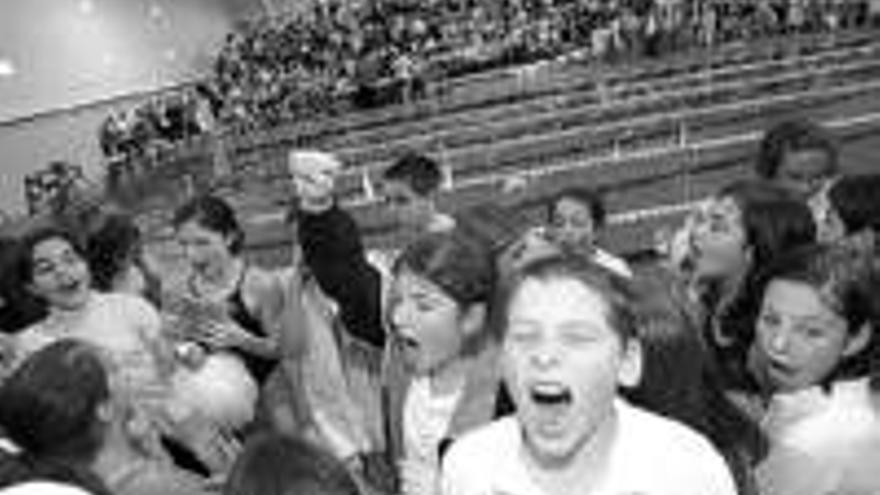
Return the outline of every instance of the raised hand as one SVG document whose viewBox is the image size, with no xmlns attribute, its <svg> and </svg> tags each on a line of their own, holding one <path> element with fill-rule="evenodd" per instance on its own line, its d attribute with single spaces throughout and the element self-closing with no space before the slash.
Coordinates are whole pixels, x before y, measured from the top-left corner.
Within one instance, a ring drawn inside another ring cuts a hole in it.
<svg viewBox="0 0 880 495">
<path fill-rule="evenodd" d="M 341 169 L 341 163 L 332 155 L 325 153 L 313 151 L 294 151 L 289 156 L 288 169 L 292 176 L 295 192 L 300 202 L 300 207 L 306 211 L 316 213 L 327 210 L 332 206 L 335 187 L 335 179 Z"/>
</svg>

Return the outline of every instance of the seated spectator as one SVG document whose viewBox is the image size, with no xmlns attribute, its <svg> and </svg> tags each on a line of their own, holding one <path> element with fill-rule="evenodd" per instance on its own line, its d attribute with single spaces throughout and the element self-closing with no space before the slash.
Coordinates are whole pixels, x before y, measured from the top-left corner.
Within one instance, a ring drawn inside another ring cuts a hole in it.
<svg viewBox="0 0 880 495">
<path fill-rule="evenodd" d="M 10 459 L 4 467 L 3 485 L 17 484 L 29 481 L 50 481 L 68 483 L 82 488 L 93 494 L 142 495 L 161 493 L 172 495 L 198 495 L 206 493 L 197 479 L 172 468 L 166 463 L 149 458 L 138 446 L 131 433 L 139 421 L 128 403 L 118 398 L 101 352 L 88 344 L 73 340 L 61 340 L 34 353 L 0 386 L 0 424 L 23 452 Z"/>
<path fill-rule="evenodd" d="M 681 424 L 633 406 L 621 398 L 619 388 L 635 386 L 640 380 L 642 364 L 633 291 L 626 280 L 575 255 L 546 258 L 525 267 L 506 292 L 499 323 L 503 332 L 504 377 L 518 412 L 479 429 L 454 442 L 444 462 L 442 484 L 444 495 L 473 495 L 489 493 L 555 494 L 626 493 L 733 494 L 737 491 L 723 459 L 703 437 Z"/>
<path fill-rule="evenodd" d="M 604 202 L 598 192 L 579 188 L 573 188 L 562 191 L 551 202 L 548 214 L 549 226 L 548 234 L 565 248 L 582 253 L 591 258 L 597 263 L 623 276 L 633 276 L 626 262 L 602 249 L 597 244 L 598 238 L 605 225 L 605 218 L 606 214 Z"/>
<path fill-rule="evenodd" d="M 392 214 L 398 226 L 414 233 L 443 231 L 451 229 L 454 225 L 453 219 L 437 210 L 436 200 L 443 178 L 443 173 L 438 163 L 429 157 L 413 153 L 408 153 L 399 159 L 382 173 L 382 193 L 389 205 Z"/>
<path fill-rule="evenodd" d="M 818 239 L 822 242 L 832 242 L 867 229 L 880 233 L 880 174 L 845 176 L 831 182 L 810 199 L 810 203 L 817 226 Z"/>
<path fill-rule="evenodd" d="M 233 466 L 222 491 L 222 495 L 286 495 L 297 494 L 320 495 L 361 495 L 358 486 L 347 470 L 346 466 L 329 454 L 319 449 L 309 442 L 297 438 L 280 436 L 273 434 L 261 434 L 251 439 L 246 445 Z"/>
<path fill-rule="evenodd" d="M 839 173 L 838 154 L 838 145 L 831 133 L 820 125 L 808 120 L 801 119 L 781 122 L 768 130 L 761 142 L 755 168 L 758 177 L 774 182 L 805 198 L 819 191 L 824 183 Z"/>
</svg>

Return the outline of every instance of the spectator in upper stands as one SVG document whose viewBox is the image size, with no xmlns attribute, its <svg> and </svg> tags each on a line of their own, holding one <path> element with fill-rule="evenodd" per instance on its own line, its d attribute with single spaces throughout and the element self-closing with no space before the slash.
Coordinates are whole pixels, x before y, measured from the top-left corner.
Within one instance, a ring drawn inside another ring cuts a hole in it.
<svg viewBox="0 0 880 495">
<path fill-rule="evenodd" d="M 382 193 L 389 206 L 393 217 L 399 226 L 411 232 L 437 232 L 451 229 L 454 225 L 454 219 L 438 211 L 436 201 L 443 179 L 441 167 L 436 161 L 426 156 L 408 152 L 382 173 Z"/>
<path fill-rule="evenodd" d="M 203 495 L 207 493 L 200 479 L 185 473 L 156 458 L 150 458 L 137 443 L 137 436 L 132 433 L 140 420 L 129 402 L 113 388 L 119 385 L 114 382 L 100 350 L 81 341 L 61 340 L 32 354 L 0 388 L 0 424 L 9 432 L 11 439 L 25 452 L 15 461 L 19 470 L 30 473 L 17 481 L 44 480 L 72 482 L 96 494 L 111 493 L 118 495 Z"/>
<path fill-rule="evenodd" d="M 550 237 L 560 243 L 564 248 L 585 254 L 601 265 L 624 276 L 631 276 L 632 272 L 623 260 L 602 249 L 598 245 L 598 237 L 605 226 L 606 214 L 604 202 L 600 194 L 596 191 L 580 188 L 567 189 L 556 195 L 550 204 L 548 214 Z"/>
<path fill-rule="evenodd" d="M 359 487 L 340 461 L 305 440 L 272 434 L 261 434 L 250 440 L 235 463 L 222 490 L 222 495 L 361 495 Z"/>
<path fill-rule="evenodd" d="M 845 176 L 831 182 L 818 193 L 811 198 L 810 203 L 817 226 L 819 240 L 823 242 L 833 241 L 866 229 L 880 232 L 880 174 Z"/>
<path fill-rule="evenodd" d="M 761 143 L 755 167 L 758 177 L 777 183 L 806 198 L 820 190 L 823 184 L 839 173 L 838 156 L 839 152 L 837 143 L 829 131 L 815 122 L 804 119 L 784 121 L 774 126 L 767 131 Z"/>
</svg>

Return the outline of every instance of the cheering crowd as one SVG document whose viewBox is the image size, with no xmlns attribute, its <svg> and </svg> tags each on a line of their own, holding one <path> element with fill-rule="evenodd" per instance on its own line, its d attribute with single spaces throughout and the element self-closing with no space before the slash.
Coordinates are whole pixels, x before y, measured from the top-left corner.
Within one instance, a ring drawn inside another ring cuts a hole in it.
<svg viewBox="0 0 880 495">
<path fill-rule="evenodd" d="M 249 262 L 241 223 L 229 202 L 215 195 L 195 197 L 178 208 L 171 219 L 176 257 L 158 257 L 129 216 L 113 211 L 72 232 L 63 225 L 43 226 L 2 244 L 0 418 L 0 493 L 289 495 L 293 493 L 440 495 L 529 494 L 874 494 L 880 492 L 880 376 L 878 370 L 880 174 L 849 176 L 840 160 L 840 145 L 826 129 L 808 120 L 791 120 L 768 128 L 754 162 L 754 177 L 723 186 L 691 213 L 662 256 L 631 266 L 623 256 L 628 247 L 602 244 L 606 210 L 600 193 L 573 187 L 551 197 L 541 224 L 523 217 L 514 206 L 484 204 L 455 212 L 441 212 L 435 202 L 443 174 L 432 157 L 406 153 L 384 171 L 380 191 L 406 243 L 398 249 L 366 250 L 352 216 L 335 201 L 336 178 L 344 165 L 330 153 L 292 149 L 287 161 L 295 192 L 289 262 L 270 270 Z"/>
<path fill-rule="evenodd" d="M 272 16 L 243 22 L 235 32 L 229 34 L 215 60 L 213 74 L 195 87 L 171 90 L 138 107 L 110 114 L 99 131 L 101 147 L 107 157 L 141 156 L 159 147 L 167 147 L 219 126 L 244 132 L 268 128 L 303 119 L 398 103 L 407 103 L 441 92 L 448 79 L 497 67 L 510 67 L 577 53 L 588 61 L 616 61 L 658 56 L 690 48 L 784 34 L 834 32 L 879 22 L 880 6 L 870 0 L 772 0 L 752 2 L 731 2 L 707 0 L 511 0 L 489 2 L 476 0 L 436 0 L 421 2 L 398 0 L 349 1 L 329 0 L 314 3 L 305 14 Z"/>
</svg>

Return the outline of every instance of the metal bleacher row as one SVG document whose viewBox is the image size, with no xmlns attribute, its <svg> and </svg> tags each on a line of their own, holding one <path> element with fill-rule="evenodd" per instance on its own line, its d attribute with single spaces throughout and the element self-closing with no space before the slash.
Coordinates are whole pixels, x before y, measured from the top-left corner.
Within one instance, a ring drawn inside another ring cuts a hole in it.
<svg viewBox="0 0 880 495">
<path fill-rule="evenodd" d="M 536 213 L 542 200 L 564 185 L 583 184 L 605 189 L 613 216 L 608 242 L 623 251 L 640 250 L 651 241 L 651 231 L 665 222 L 675 221 L 689 201 L 711 192 L 723 182 L 744 175 L 759 131 L 781 117 L 803 112 L 834 127 L 844 142 L 862 142 L 878 134 L 880 101 L 880 35 L 863 31 L 832 36 L 807 36 L 720 47 L 714 51 L 683 54 L 661 61 L 650 61 L 615 67 L 599 67 L 563 59 L 532 66 L 494 71 L 451 83 L 443 98 L 358 113 L 343 118 L 303 123 L 249 135 L 228 137 L 224 143 L 230 162 L 229 173 L 206 185 L 233 199 L 247 224 L 253 254 L 270 261 L 283 255 L 289 234 L 282 224 L 290 193 L 284 165 L 286 151 L 293 146 L 319 148 L 337 153 L 348 166 L 340 185 L 341 199 L 356 215 L 370 244 L 394 242 L 394 235 L 377 198 L 369 196 L 369 184 L 386 165 L 406 149 L 427 152 L 448 166 L 449 182 L 441 200 L 450 210 L 487 200 L 498 200 Z M 179 151 L 166 167 L 194 171 L 211 158 L 211 142 L 196 142 Z M 501 186 L 515 176 L 523 177 L 530 186 L 511 197 Z M 151 224 L 162 225 L 161 214 Z"/>
</svg>

